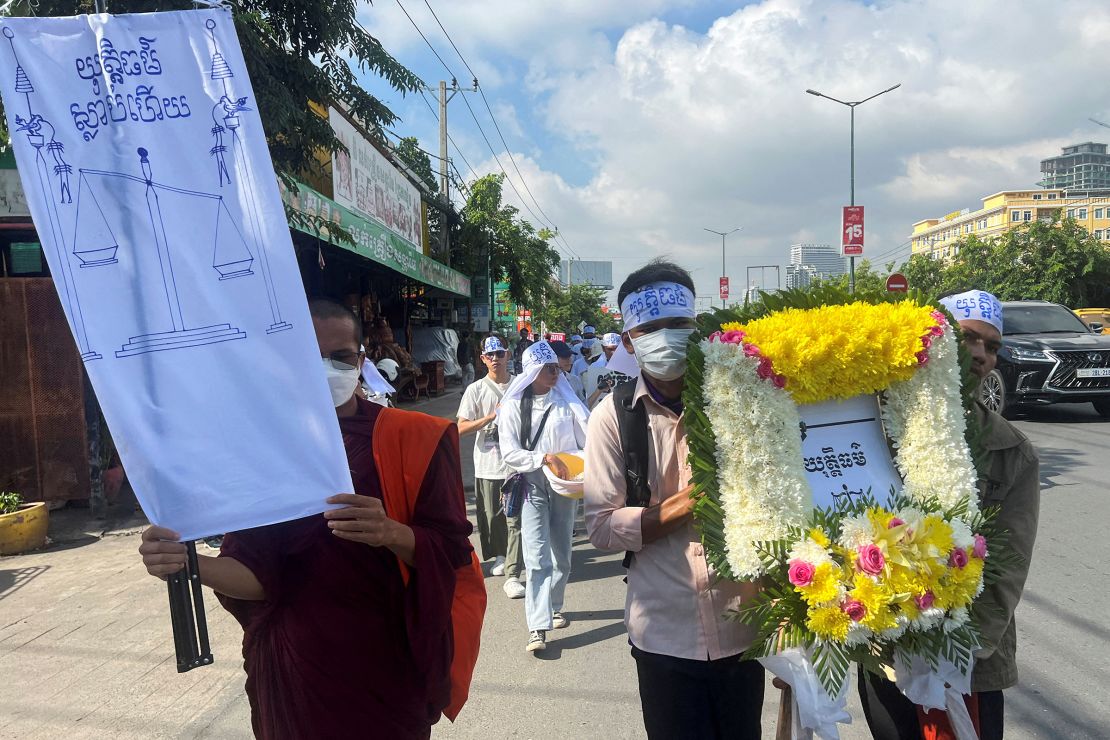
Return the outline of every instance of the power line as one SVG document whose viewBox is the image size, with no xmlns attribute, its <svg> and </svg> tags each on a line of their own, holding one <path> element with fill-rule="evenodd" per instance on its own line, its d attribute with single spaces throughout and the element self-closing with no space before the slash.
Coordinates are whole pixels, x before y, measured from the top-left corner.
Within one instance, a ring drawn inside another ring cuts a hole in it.
<svg viewBox="0 0 1110 740">
<path fill-rule="evenodd" d="M 536 222 L 558 234 L 558 229 L 546 218 L 540 218 L 527 202 L 503 165 L 473 109 L 465 95 L 463 95 L 463 101 L 481 135 L 496 163 L 498 167 L 521 203 Z M 453 71 L 434 47 L 404 6 L 400 0 L 396 0 L 397 4 L 401 9 L 411 24 L 437 59 L 454 81 L 457 77 Z M 578 259 L 578 255 L 569 246 L 563 238 L 563 244 L 565 248 L 559 247 L 562 251 L 568 252 L 568 256 Z M 522 182 L 527 190 L 527 186 L 522 176 L 521 178 Z M 464 65 L 470 70 L 469 66 L 463 58 Z M 426 98 L 425 101 L 431 107 Z M 454 47 L 453 40 L 451 42 Z M 438 114 L 436 118 L 438 122 Z M 441 29 L 443 24 L 440 24 Z M 495 125 L 496 128 L 496 121 L 494 121 Z M 511 152 L 509 152 L 510 156 L 511 159 Z M 506 151 L 508 149 L 506 144 Z M 537 209 L 539 207 L 537 202 Z M 558 241 L 556 245 L 558 248 Z"/>
<path fill-rule="evenodd" d="M 544 211 L 532 193 L 516 162 L 511 149 L 502 132 L 496 118 L 474 71 L 470 66 L 431 6 L 429 0 L 424 0 L 425 4 L 439 27 L 474 80 L 491 120 L 516 172 L 533 203 L 548 222 L 558 231 L 557 226 L 554 226 L 554 221 Z"/>
</svg>

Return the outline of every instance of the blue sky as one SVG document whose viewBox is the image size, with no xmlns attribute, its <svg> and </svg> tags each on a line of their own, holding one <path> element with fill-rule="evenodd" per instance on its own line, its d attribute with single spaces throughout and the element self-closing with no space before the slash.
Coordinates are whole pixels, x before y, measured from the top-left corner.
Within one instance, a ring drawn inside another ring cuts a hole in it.
<svg viewBox="0 0 1110 740">
<path fill-rule="evenodd" d="M 726 269 L 738 294 L 750 264 L 785 264 L 791 242 L 835 242 L 848 184 L 848 111 L 804 92 L 810 86 L 844 99 L 860 99 L 896 83 L 903 87 L 857 110 L 857 201 L 868 207 L 868 252 L 884 259 L 908 256 L 907 238 L 914 221 L 977 205 L 980 197 L 999 190 L 1032 187 L 1039 176 L 1038 162 L 1071 142 L 1108 139 L 1086 118 L 1110 115 L 1110 86 L 1098 80 L 1110 61 L 1110 5 L 1102 0 L 1075 0 L 1037 5 L 993 0 L 882 0 L 762 0 L 745 4 L 683 0 L 428 0 L 478 76 L 528 187 L 549 219 L 522 209 L 529 221 L 556 224 L 570 249 L 585 259 L 613 259 L 616 281 L 653 256 L 668 254 L 692 269 L 700 296 L 715 295 L 720 268 L 720 240 L 702 229 L 744 228 L 730 239 Z M 433 85 L 447 74 L 393 0 L 380 0 L 361 9 L 362 22 L 396 57 Z M 460 97 L 450 103 L 451 158 L 469 180 L 465 157 L 480 175 L 499 169 Z M 425 149 L 438 152 L 438 125 L 419 95 L 403 99 L 374 80 L 366 81 L 402 118 L 397 132 L 419 137 Z M 422 0 L 400 0 L 464 86 L 470 77 Z M 495 150 L 533 212 L 538 210 L 521 185 L 479 97 L 468 98 Z"/>
</svg>

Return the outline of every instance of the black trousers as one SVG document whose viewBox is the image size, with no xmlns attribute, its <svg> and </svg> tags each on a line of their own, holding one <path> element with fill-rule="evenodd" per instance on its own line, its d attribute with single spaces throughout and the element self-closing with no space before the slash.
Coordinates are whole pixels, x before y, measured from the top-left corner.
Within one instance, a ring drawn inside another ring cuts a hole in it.
<svg viewBox="0 0 1110 740">
<path fill-rule="evenodd" d="M 761 736 L 761 719 L 765 686 L 764 668 L 757 661 L 742 661 L 738 656 L 712 661 L 689 660 L 645 652 L 633 646 L 632 655 L 636 661 L 639 689 L 648 740 L 759 740 Z"/>
<path fill-rule="evenodd" d="M 859 666 L 858 689 L 867 723 L 875 740 L 921 740 L 921 730 L 916 706 L 887 678 L 868 672 Z M 980 740 L 1002 740 L 1004 725 L 1004 696 L 1002 691 L 975 692 L 978 705 Z"/>
</svg>

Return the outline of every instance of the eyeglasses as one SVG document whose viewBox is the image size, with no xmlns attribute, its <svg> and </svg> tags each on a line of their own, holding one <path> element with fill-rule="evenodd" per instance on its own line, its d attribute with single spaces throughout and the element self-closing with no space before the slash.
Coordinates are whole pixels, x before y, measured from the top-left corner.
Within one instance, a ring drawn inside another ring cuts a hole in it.
<svg viewBox="0 0 1110 740">
<path fill-rule="evenodd" d="M 502 359 L 506 356 L 507 352 L 504 350 L 496 350 L 496 351 L 484 353 L 484 357 L 490 360 Z"/>
</svg>

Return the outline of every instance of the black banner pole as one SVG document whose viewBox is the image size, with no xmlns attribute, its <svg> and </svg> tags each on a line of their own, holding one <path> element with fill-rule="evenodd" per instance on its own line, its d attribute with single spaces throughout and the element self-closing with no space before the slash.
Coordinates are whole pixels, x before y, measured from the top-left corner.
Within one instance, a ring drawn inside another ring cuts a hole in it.
<svg viewBox="0 0 1110 740">
<path fill-rule="evenodd" d="M 171 618 L 178 672 L 185 672 L 197 667 L 213 663 L 203 603 L 203 595 L 195 542 L 187 542 L 187 561 L 185 569 L 167 578 Z"/>
</svg>

